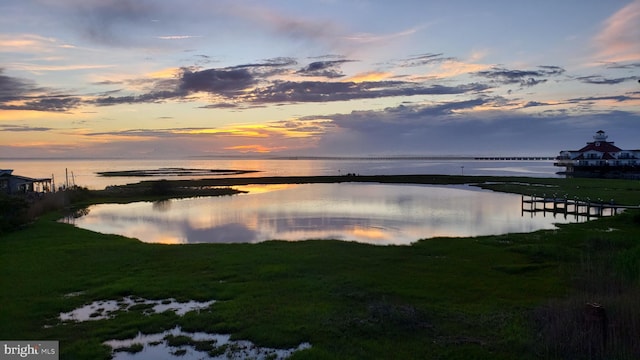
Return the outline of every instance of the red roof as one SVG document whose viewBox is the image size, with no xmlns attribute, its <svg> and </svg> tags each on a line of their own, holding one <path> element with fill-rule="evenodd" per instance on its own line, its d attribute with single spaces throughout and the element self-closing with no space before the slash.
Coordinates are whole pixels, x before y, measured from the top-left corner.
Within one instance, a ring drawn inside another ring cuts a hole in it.
<svg viewBox="0 0 640 360">
<path fill-rule="evenodd" d="M 618 146 L 613 145 L 613 142 L 599 141 L 601 142 L 588 142 L 586 146 L 579 150 L 579 152 L 595 151 L 607 153 L 613 153 L 618 152 L 623 150 L 617 147 Z"/>
</svg>

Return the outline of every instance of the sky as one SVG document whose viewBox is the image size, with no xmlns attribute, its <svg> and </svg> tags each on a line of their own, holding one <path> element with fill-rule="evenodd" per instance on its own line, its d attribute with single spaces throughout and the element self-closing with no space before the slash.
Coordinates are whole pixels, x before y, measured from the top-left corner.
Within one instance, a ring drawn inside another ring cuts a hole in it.
<svg viewBox="0 0 640 360">
<path fill-rule="evenodd" d="M 562 150 L 580 149 L 599 129 L 607 132 L 610 140 L 623 149 L 640 149 L 640 0 L 420 0 L 228 0 L 2 0 L 0 10 L 0 157 L 78 157 L 173 158 L 207 156 L 329 156 L 556 155 Z"/>
</svg>

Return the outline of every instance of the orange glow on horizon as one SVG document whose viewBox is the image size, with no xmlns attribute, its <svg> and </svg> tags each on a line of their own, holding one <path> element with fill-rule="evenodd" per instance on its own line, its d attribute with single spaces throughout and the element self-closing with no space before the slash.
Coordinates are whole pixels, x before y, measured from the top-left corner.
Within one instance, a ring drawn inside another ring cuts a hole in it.
<svg viewBox="0 0 640 360">
<path fill-rule="evenodd" d="M 364 228 L 360 226 L 354 226 L 351 232 L 354 236 L 370 239 L 382 240 L 387 239 L 387 235 L 383 230 L 374 228 Z"/>
<path fill-rule="evenodd" d="M 345 81 L 359 82 L 376 81 L 387 79 L 393 76 L 393 74 L 388 72 L 382 72 L 373 71 L 367 72 L 357 74 L 344 80 Z"/>
<path fill-rule="evenodd" d="M 252 130 L 252 128 L 260 129 L 265 127 L 262 125 L 253 125 L 249 126 L 241 126 L 236 128 L 208 129 L 200 129 L 184 131 L 177 131 L 177 133 L 194 134 L 200 134 L 227 135 L 231 136 L 252 137 L 263 138 L 268 137 L 268 135 L 256 130 Z"/>
<path fill-rule="evenodd" d="M 47 112 L 32 110 L 12 110 L 0 109 L 0 123 L 4 121 L 11 121 L 33 119 L 43 119 L 47 120 L 60 118 L 65 120 L 71 118 L 86 118 L 88 114 L 84 114 L 79 112 L 68 113 L 70 112 Z M 12 106 L 13 105 L 22 105 L 17 102 L 13 102 Z M 10 105 L 7 101 L 6 105 Z"/>
<path fill-rule="evenodd" d="M 235 146 L 232 146 L 223 148 L 226 150 L 230 150 L 239 151 L 244 153 L 248 152 L 267 153 L 271 152 L 271 151 L 284 149 L 283 147 L 271 148 L 273 147 L 268 147 L 261 145 L 239 145 Z"/>
<path fill-rule="evenodd" d="M 182 244 L 185 242 L 184 241 L 176 237 L 174 237 L 166 235 L 162 235 L 152 241 L 148 242 L 151 243 L 155 243 L 167 245 L 173 245 Z"/>
<path fill-rule="evenodd" d="M 176 131 L 176 133 L 193 134 L 203 134 L 220 135 L 244 137 L 255 138 L 267 138 L 275 135 L 279 135 L 288 138 L 305 138 L 318 135 L 319 130 L 312 131 L 305 129 L 310 125 L 312 126 L 318 123 L 326 122 L 325 120 L 317 121 L 296 121 L 295 122 L 297 126 L 288 126 L 282 122 L 274 122 L 263 124 L 245 124 L 233 125 L 222 128 L 196 129 L 183 131 Z"/>
<path fill-rule="evenodd" d="M 155 79 L 159 79 L 174 78 L 178 74 L 180 70 L 177 68 L 167 68 L 160 70 L 146 74 L 146 76 Z"/>
</svg>

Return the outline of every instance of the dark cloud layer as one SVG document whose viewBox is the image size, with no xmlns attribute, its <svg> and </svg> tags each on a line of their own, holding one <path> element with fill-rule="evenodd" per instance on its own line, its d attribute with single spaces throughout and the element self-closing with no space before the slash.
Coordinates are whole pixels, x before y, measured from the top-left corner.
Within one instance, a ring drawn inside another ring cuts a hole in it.
<svg viewBox="0 0 640 360">
<path fill-rule="evenodd" d="M 354 60 L 328 60 L 326 61 L 319 61 L 313 62 L 309 64 L 305 67 L 296 72 L 299 74 L 305 76 L 314 76 L 330 78 L 337 78 L 345 76 L 339 68 L 339 66 L 343 64 L 348 62 L 352 62 Z"/>
<path fill-rule="evenodd" d="M 456 86 L 446 86 L 440 85 L 424 86 L 420 84 L 396 81 L 363 82 L 359 83 L 351 82 L 331 82 L 309 81 L 301 82 L 282 81 L 256 90 L 252 93 L 255 97 L 255 102 L 264 103 L 299 102 L 312 102 L 341 101 L 358 99 L 400 96 L 458 94 L 482 91 L 489 88 L 485 85 L 475 83 Z"/>
<path fill-rule="evenodd" d="M 611 69 L 629 69 L 634 70 L 640 68 L 640 62 L 636 62 L 634 63 L 621 64 L 619 63 L 608 63 L 606 64 L 606 68 Z"/>
<path fill-rule="evenodd" d="M 131 85 L 145 90 L 141 92 L 125 94 L 121 89 L 82 95 L 66 94 L 59 90 L 41 87 L 31 80 L 7 76 L 0 67 L 0 109 L 60 112 L 70 111 L 84 105 L 111 106 L 120 104 L 153 103 L 172 101 L 188 101 L 196 94 L 209 94 L 211 101 L 202 108 L 221 109 L 243 109 L 271 104 L 314 103 L 393 97 L 406 97 L 422 95 L 466 95 L 475 97 L 499 85 L 517 85 L 521 87 L 531 87 L 563 74 L 566 70 L 557 66 L 540 66 L 532 70 L 520 70 L 495 67 L 489 70 L 472 73 L 488 81 L 453 85 L 413 81 L 373 81 L 355 82 L 330 80 L 344 76 L 341 70 L 342 65 L 357 60 L 328 58 L 317 59 L 301 67 L 296 59 L 289 57 L 278 57 L 257 62 L 217 68 L 183 67 L 174 78 L 164 79 L 143 78 L 96 83 L 92 85 Z M 638 99 L 630 94 L 601 97 L 588 97 L 563 100 L 554 103 L 574 104 L 583 103 L 587 105 L 600 100 L 614 100 L 620 102 Z M 616 84 L 637 79 L 636 76 L 605 78 L 596 75 L 572 78 L 576 81 L 592 84 Z M 439 54 L 424 54 L 403 60 L 409 64 L 421 64 L 449 59 Z M 309 81 L 281 80 L 283 75 L 326 77 L 328 81 Z M 509 104 L 514 105 L 513 100 L 494 97 L 492 103 L 484 105 L 496 108 Z M 549 104 L 532 100 L 520 107 L 527 108 Z M 439 109 L 446 111 L 453 103 L 444 103 Z M 479 100 L 466 100 L 473 104 Z"/>
<path fill-rule="evenodd" d="M 578 148 L 591 139 L 594 132 L 603 127 L 614 139 L 618 145 L 634 147 L 640 132 L 640 127 L 633 126 L 638 120 L 637 114 L 622 111 L 575 116 L 560 114 L 547 116 L 500 110 L 459 114 L 455 110 L 466 110 L 483 105 L 489 105 L 501 99 L 480 97 L 472 100 L 447 102 L 434 105 L 402 105 L 378 111 L 355 111 L 345 114 L 337 114 L 324 117 L 332 120 L 336 130 L 329 136 L 323 137 L 317 147 L 328 154 L 397 154 L 407 155 L 416 154 L 485 155 L 516 154 L 553 156 L 563 149 Z M 535 133 L 545 136 L 530 136 Z"/>
<path fill-rule="evenodd" d="M 52 128 L 46 127 L 36 127 L 20 125 L 10 124 L 0 124 L 0 131 L 11 132 L 41 132 L 48 131 L 52 130 Z"/>
<path fill-rule="evenodd" d="M 597 75 L 593 75 L 589 76 L 578 77 L 577 80 L 581 81 L 581 82 L 589 84 L 604 85 L 614 85 L 622 83 L 628 81 L 637 81 L 640 77 L 636 76 L 632 76 L 615 78 L 607 78 Z"/>
<path fill-rule="evenodd" d="M 206 92 L 219 94 L 223 94 L 227 96 L 232 96 L 238 94 L 238 92 L 256 84 L 257 80 L 246 68 L 239 69 L 210 69 L 193 72 L 186 69 L 181 76 L 179 90 L 187 93 L 196 92 Z"/>
<path fill-rule="evenodd" d="M 417 67 L 437 63 L 441 63 L 447 61 L 453 61 L 457 59 L 453 57 L 447 57 L 443 56 L 443 53 L 426 53 L 428 54 L 423 54 L 411 57 L 406 59 L 400 60 L 399 65 L 401 67 Z"/>
<path fill-rule="evenodd" d="M 503 68 L 495 67 L 489 70 L 485 71 L 476 72 L 475 75 L 486 78 L 494 82 L 505 85 L 510 85 L 517 84 L 523 87 L 531 87 L 546 82 L 549 77 L 563 74 L 566 71 L 562 68 L 557 66 L 539 66 L 537 70 L 514 70 Z"/>
<path fill-rule="evenodd" d="M 196 69 L 184 68 L 176 79 L 159 81 L 151 85 L 152 90 L 144 94 L 134 95 L 100 97 L 93 102 L 102 106 L 126 103 L 156 102 L 174 99 L 181 99 L 195 93 L 207 93 L 223 99 L 206 106 L 208 108 L 225 108 L 273 103 L 327 102 L 374 98 L 423 95 L 445 95 L 471 93 L 487 90 L 489 86 L 477 83 L 448 86 L 435 84 L 429 85 L 414 82 L 396 81 L 345 82 L 333 81 L 287 81 L 270 79 L 274 74 L 289 71 L 297 62 L 290 58 L 278 58 L 261 63 L 247 64 L 224 68 Z M 352 60 L 327 60 L 312 62 L 295 73 L 305 76 L 321 76 L 331 78 L 344 76 L 339 72 L 339 66 Z"/>
<path fill-rule="evenodd" d="M 254 68 L 261 69 L 279 67 L 285 67 L 297 65 L 297 61 L 293 58 L 289 57 L 278 57 L 271 59 L 267 59 L 260 63 L 254 63 L 244 64 L 238 65 L 231 67 L 232 69 L 245 68 Z"/>
<path fill-rule="evenodd" d="M 34 82 L 24 79 L 17 78 L 4 75 L 4 69 L 0 68 L 0 103 L 2 103 L 13 100 L 18 99 L 31 93 L 42 89 L 37 87 Z"/>
<path fill-rule="evenodd" d="M 600 96 L 584 97 L 568 99 L 567 102 L 572 103 L 583 103 L 588 102 L 608 100 L 612 100 L 617 102 L 621 102 L 635 100 L 635 101 L 640 100 L 640 96 L 617 95 L 619 96 L 611 95 L 613 96 Z"/>
<path fill-rule="evenodd" d="M 60 96 L 42 97 L 32 100 L 25 101 L 23 105 L 13 106 L 9 105 L 4 107 L 4 109 L 11 110 L 27 110 L 38 111 L 61 112 L 65 112 L 73 109 L 80 105 L 82 102 L 81 98 L 67 95 L 62 95 Z"/>
<path fill-rule="evenodd" d="M 82 102 L 79 96 L 68 95 L 62 95 L 58 94 L 53 90 L 38 86 L 30 80 L 7 76 L 3 74 L 3 69 L 0 68 L 0 109 L 7 110 L 28 110 L 39 111 L 62 112 L 70 110 L 78 106 Z"/>
</svg>

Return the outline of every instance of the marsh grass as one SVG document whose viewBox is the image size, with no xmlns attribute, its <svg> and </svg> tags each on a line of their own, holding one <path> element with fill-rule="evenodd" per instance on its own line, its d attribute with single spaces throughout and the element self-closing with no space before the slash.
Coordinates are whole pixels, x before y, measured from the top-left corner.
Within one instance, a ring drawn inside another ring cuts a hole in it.
<svg viewBox="0 0 640 360">
<path fill-rule="evenodd" d="M 637 275 L 640 270 L 638 245 L 631 238 L 621 237 L 616 234 L 609 236 L 593 236 L 585 239 L 581 246 L 583 250 L 579 261 L 575 263 L 577 271 L 573 272 L 571 286 L 575 291 L 565 298 L 554 300 L 536 310 L 535 320 L 539 329 L 540 340 L 536 345 L 536 351 L 545 358 L 578 359 L 640 359 L 640 291 L 637 280 Z M 594 317 L 594 306 L 599 310 Z"/>
<path fill-rule="evenodd" d="M 144 345 L 139 343 L 135 343 L 129 346 L 123 347 L 122 347 L 114 349 L 114 352 L 125 352 L 132 353 L 132 354 L 140 352 L 144 349 Z"/>
<path fill-rule="evenodd" d="M 0 338 L 60 340 L 62 359 L 110 359 L 111 353 L 104 340 L 133 338 L 138 332 L 155 335 L 179 326 L 186 332 L 232 333 L 232 338 L 250 340 L 258 346 L 287 349 L 309 341 L 313 348 L 293 354 L 293 358 L 333 359 L 394 358 L 412 359 L 435 358 L 458 359 L 564 359 L 581 358 L 580 350 L 591 345 L 589 359 L 639 357 L 638 278 L 640 223 L 637 212 L 628 211 L 621 215 L 577 225 L 562 225 L 558 230 L 468 238 L 440 238 L 424 240 L 410 246 L 376 246 L 340 241 L 267 242 L 256 244 L 219 244 L 175 245 L 147 244 L 119 236 L 98 234 L 55 221 L 60 214 L 45 215 L 30 227 L 0 236 Z M 58 315 L 96 300 L 119 299 L 129 295 L 148 299 L 219 300 L 208 309 L 179 316 L 170 312 L 145 316 L 143 305 L 109 319 L 60 325 Z M 584 329 L 583 308 L 586 302 L 600 302 L 608 314 L 607 347 L 600 351 Z M 618 198 L 624 197 L 628 188 L 638 189 L 636 182 L 618 183 Z"/>
</svg>

